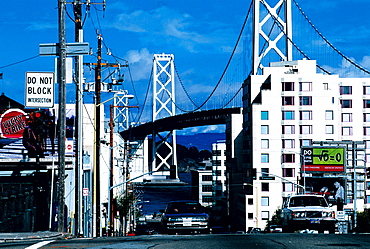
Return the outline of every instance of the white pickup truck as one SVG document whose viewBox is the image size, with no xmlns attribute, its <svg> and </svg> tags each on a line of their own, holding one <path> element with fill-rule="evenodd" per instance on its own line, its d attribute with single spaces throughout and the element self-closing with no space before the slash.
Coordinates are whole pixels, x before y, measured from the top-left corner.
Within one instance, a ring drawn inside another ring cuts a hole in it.
<svg viewBox="0 0 370 249">
<path fill-rule="evenodd" d="M 307 195 L 293 195 L 288 198 L 284 204 L 281 214 L 282 222 L 282 228 L 283 232 L 293 232 L 297 230 L 302 230 L 307 229 L 314 230 L 318 230 L 319 233 L 323 233 L 326 229 L 331 233 L 335 233 L 335 227 L 337 221 L 335 215 L 335 210 L 331 207 L 323 196 L 319 195 L 305 194 Z"/>
</svg>

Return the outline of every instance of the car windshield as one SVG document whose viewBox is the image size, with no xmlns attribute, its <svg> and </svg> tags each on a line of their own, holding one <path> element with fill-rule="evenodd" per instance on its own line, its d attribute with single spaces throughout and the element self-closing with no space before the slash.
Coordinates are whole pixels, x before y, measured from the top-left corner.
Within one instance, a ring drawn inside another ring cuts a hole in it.
<svg viewBox="0 0 370 249">
<path fill-rule="evenodd" d="M 290 200 L 290 205 L 288 206 L 292 207 L 317 206 L 327 207 L 328 206 L 324 198 L 319 197 L 307 196 L 304 196 L 300 197 L 292 197 Z"/>
<path fill-rule="evenodd" d="M 202 209 L 199 203 L 195 202 L 178 202 L 174 203 L 171 203 L 168 205 L 166 213 L 170 214 L 183 213 L 202 213 Z"/>
</svg>

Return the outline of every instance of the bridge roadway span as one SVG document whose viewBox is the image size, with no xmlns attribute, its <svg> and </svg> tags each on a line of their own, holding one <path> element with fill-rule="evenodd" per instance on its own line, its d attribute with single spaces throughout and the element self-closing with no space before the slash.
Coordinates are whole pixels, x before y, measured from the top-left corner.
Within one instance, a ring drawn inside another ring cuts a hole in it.
<svg viewBox="0 0 370 249">
<path fill-rule="evenodd" d="M 153 131 L 158 132 L 168 131 L 185 128 L 198 126 L 213 125 L 222 124 L 226 124 L 231 114 L 240 114 L 242 109 L 239 107 L 235 108 L 215 109 L 214 110 L 202 111 L 187 113 L 169 117 L 157 120 L 153 122 L 149 122 L 141 125 L 130 128 L 127 130 L 120 133 L 123 139 L 131 141 L 139 140 L 143 140 L 146 136 L 153 133 Z"/>
</svg>

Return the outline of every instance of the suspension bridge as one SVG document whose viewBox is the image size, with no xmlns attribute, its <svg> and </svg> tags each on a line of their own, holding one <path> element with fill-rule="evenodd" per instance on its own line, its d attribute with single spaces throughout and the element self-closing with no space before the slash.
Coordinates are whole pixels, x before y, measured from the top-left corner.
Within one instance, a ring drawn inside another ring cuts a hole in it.
<svg viewBox="0 0 370 249">
<path fill-rule="evenodd" d="M 160 54 L 154 56 L 151 85 L 148 86 L 143 107 L 133 123 L 142 125 L 134 125 L 121 133 L 123 138 L 129 140 L 144 140 L 147 135 L 152 135 L 152 148 L 153 155 L 149 162 L 149 171 L 168 171 L 171 165 L 176 165 L 176 129 L 215 124 L 224 124 L 230 121 L 231 114 L 241 113 L 244 80 L 249 76 L 261 74 L 264 67 L 269 66 L 270 62 L 298 60 L 302 59 L 315 60 L 317 64 L 317 73 L 328 74 L 335 74 L 341 77 L 368 77 L 370 71 L 342 52 L 324 36 L 308 17 L 299 5 L 298 0 L 280 0 L 271 5 L 267 3 L 272 1 L 257 0 L 251 2 L 232 51 L 224 69 L 218 81 L 214 83 L 214 87 L 207 96 L 198 102 L 193 99 L 182 80 L 176 67 L 174 55 Z M 156 152 L 162 144 L 168 149 L 168 156 L 160 155 Z M 151 116 L 152 120 L 144 119 Z M 167 131 L 165 135 L 159 134 Z"/>
</svg>

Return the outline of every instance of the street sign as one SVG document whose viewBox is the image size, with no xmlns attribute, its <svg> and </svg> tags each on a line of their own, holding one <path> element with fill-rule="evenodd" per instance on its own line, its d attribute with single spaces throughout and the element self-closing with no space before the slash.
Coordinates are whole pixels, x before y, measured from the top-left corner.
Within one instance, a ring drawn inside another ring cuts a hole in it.
<svg viewBox="0 0 370 249">
<path fill-rule="evenodd" d="M 25 105 L 26 107 L 45 108 L 52 108 L 54 105 L 54 84 L 55 82 L 54 77 L 54 73 L 50 72 L 26 72 L 26 90 Z"/>
<path fill-rule="evenodd" d="M 69 56 L 88 55 L 90 51 L 89 45 L 90 44 L 86 42 L 84 43 L 67 43 L 66 46 L 66 52 L 67 56 Z M 59 47 L 57 43 L 48 43 L 46 44 L 40 44 L 39 47 L 39 55 L 42 56 L 55 56 L 59 55 Z"/>
<path fill-rule="evenodd" d="M 17 109 L 9 109 L 1 115 L 0 122 L 0 134 L 1 138 L 15 139 L 22 138 L 24 129 L 26 126 L 26 114 L 23 110 Z"/>
<path fill-rule="evenodd" d="M 83 188 L 83 196 L 89 196 L 89 188 Z"/>
<path fill-rule="evenodd" d="M 65 152 L 66 156 L 67 154 L 69 155 L 73 155 L 74 151 L 74 141 L 72 140 L 66 140 L 65 143 Z"/>
</svg>

